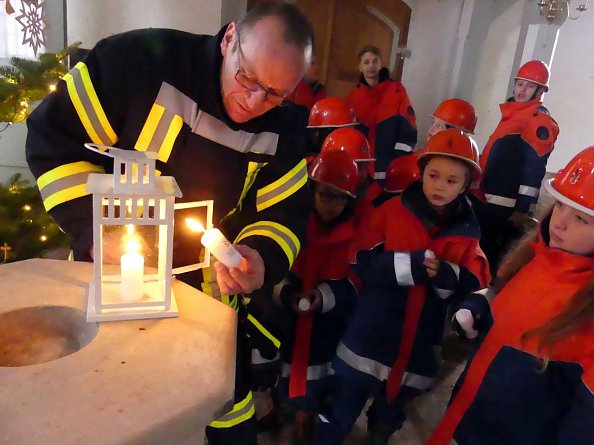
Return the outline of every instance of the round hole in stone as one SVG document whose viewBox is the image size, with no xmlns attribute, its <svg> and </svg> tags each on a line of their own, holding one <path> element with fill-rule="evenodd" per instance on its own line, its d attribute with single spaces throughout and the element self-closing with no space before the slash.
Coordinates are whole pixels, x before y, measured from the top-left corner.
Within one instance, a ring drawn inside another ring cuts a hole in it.
<svg viewBox="0 0 594 445">
<path fill-rule="evenodd" d="M 91 342 L 98 332 L 98 323 L 87 323 L 85 314 L 81 311 L 73 308 L 62 306 L 38 306 L 24 308 L 0 314 L 0 367 L 20 367 L 53 361 L 71 354 L 79 350 Z"/>
</svg>

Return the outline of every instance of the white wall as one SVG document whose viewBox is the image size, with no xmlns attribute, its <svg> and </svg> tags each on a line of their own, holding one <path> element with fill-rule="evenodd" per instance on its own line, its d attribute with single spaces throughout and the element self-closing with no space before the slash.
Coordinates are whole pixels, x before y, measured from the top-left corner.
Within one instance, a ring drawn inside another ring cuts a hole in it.
<svg viewBox="0 0 594 445">
<path fill-rule="evenodd" d="M 560 126 L 560 133 L 555 149 L 549 159 L 547 170 L 556 171 L 564 166 L 576 153 L 589 146 L 594 145 L 594 125 L 592 119 L 594 107 L 594 59 L 592 51 L 592 42 L 594 42 L 594 8 L 590 8 L 577 20 L 567 20 L 560 31 L 553 61 L 549 92 L 545 96 L 544 102 Z"/>
<path fill-rule="evenodd" d="M 177 0 L 173 1 L 147 0 L 67 0 L 67 33 L 69 42 L 82 41 L 82 47 L 91 48 L 102 38 L 125 31 L 140 28 L 156 27 L 177 29 L 202 34 L 212 34 L 217 33 L 221 25 L 222 0 Z"/>
<path fill-rule="evenodd" d="M 434 111 L 436 106 L 447 96 L 451 78 L 454 59 L 457 31 L 464 0 L 418 0 L 413 3 L 408 38 L 408 47 L 411 51 L 411 58 L 405 60 L 402 81 L 408 93 L 417 116 L 417 124 L 419 137 L 417 146 L 424 146 L 427 131 L 431 124 L 429 115 Z"/>
</svg>

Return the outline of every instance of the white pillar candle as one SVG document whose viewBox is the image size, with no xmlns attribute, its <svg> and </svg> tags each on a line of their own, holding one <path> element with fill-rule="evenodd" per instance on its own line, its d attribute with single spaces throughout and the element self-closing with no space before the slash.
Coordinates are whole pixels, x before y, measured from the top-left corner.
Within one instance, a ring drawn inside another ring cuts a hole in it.
<svg viewBox="0 0 594 445">
<path fill-rule="evenodd" d="M 141 301 L 143 294 L 144 257 L 138 252 L 139 246 L 138 240 L 130 239 L 127 244 L 127 253 L 121 256 L 121 279 L 120 292 L 122 301 L 126 302 Z"/>
<path fill-rule="evenodd" d="M 225 237 L 219 229 L 213 228 L 205 231 L 202 237 L 201 242 L 215 257 L 219 261 L 229 268 L 238 267 L 243 257 L 241 255 Z"/>
</svg>

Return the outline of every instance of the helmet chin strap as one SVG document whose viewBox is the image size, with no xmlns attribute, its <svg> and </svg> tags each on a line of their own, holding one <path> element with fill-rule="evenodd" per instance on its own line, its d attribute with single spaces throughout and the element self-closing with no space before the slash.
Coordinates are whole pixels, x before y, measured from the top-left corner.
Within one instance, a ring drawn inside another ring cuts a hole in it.
<svg viewBox="0 0 594 445">
<path fill-rule="evenodd" d="M 535 90 L 530 100 L 533 100 L 540 96 L 542 97 L 542 96 L 546 91 L 545 87 L 541 85 L 538 85 L 540 86 L 536 89 Z"/>
</svg>

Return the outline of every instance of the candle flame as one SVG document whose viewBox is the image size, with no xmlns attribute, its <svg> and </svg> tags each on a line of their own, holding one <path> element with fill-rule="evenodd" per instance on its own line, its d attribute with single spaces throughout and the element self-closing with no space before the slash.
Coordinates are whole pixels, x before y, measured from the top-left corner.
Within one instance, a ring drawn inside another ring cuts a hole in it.
<svg viewBox="0 0 594 445">
<path fill-rule="evenodd" d="M 203 232 L 206 230 L 205 229 L 201 223 L 195 219 L 191 218 L 186 218 L 186 223 L 190 230 L 191 230 L 195 232 Z"/>
<path fill-rule="evenodd" d="M 131 238 L 127 241 L 126 246 L 126 252 L 129 253 L 138 253 L 140 250 L 141 245 L 139 241 L 135 238 Z"/>
</svg>

